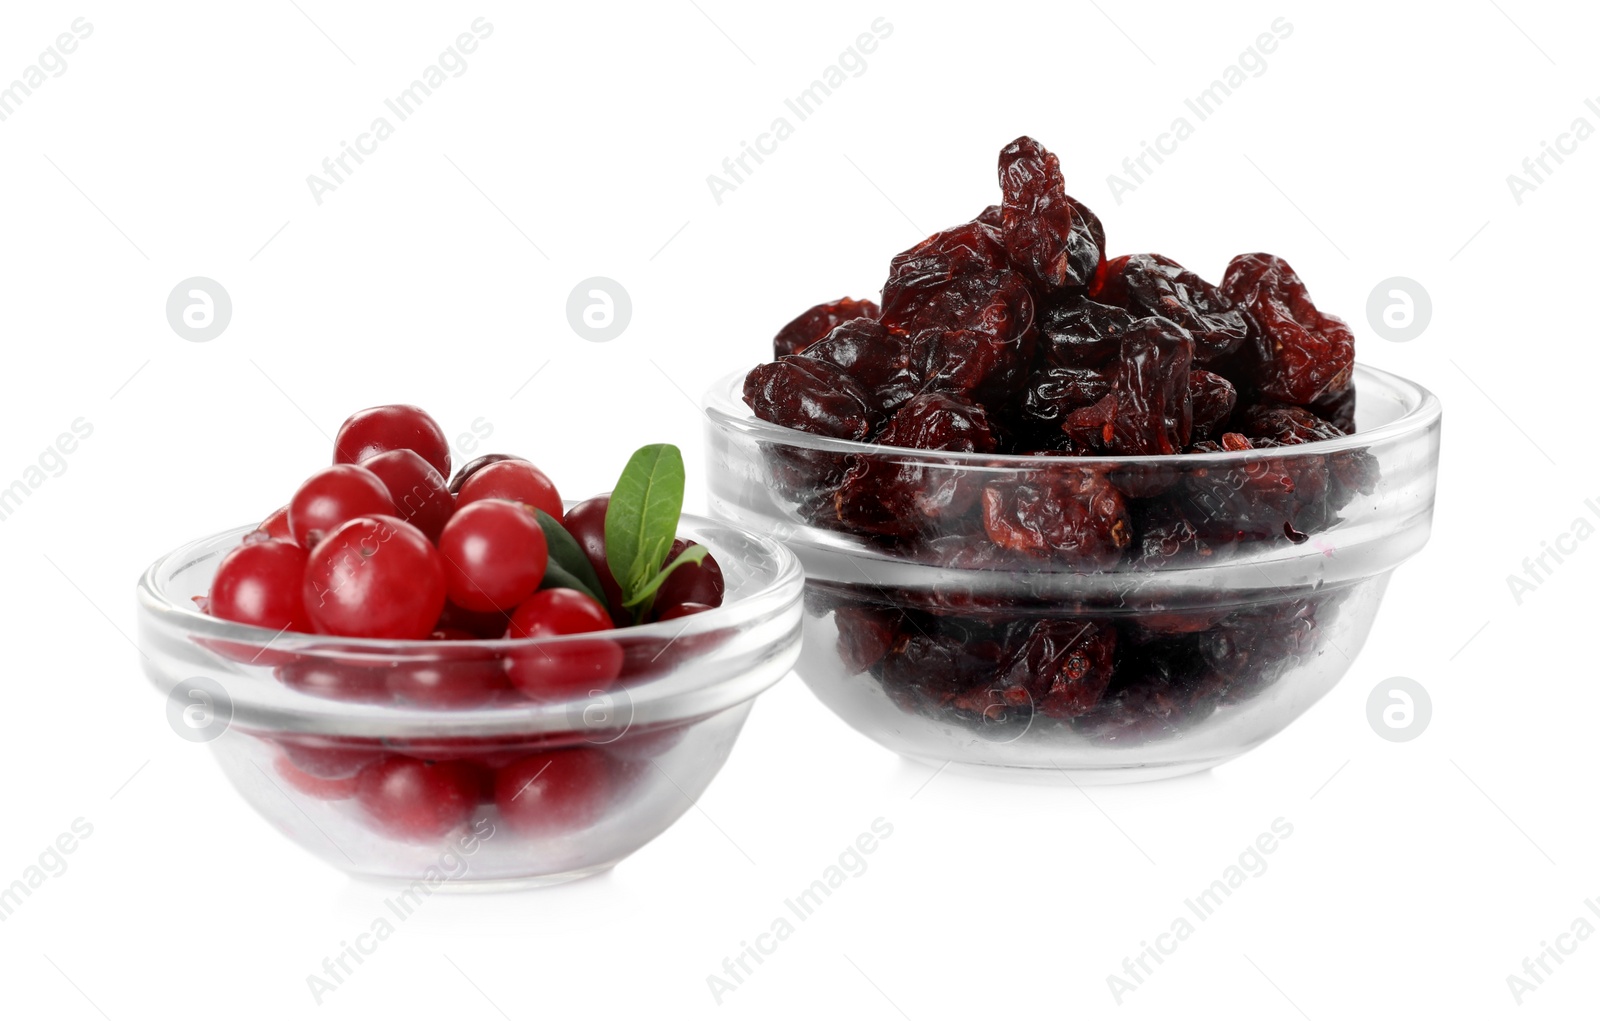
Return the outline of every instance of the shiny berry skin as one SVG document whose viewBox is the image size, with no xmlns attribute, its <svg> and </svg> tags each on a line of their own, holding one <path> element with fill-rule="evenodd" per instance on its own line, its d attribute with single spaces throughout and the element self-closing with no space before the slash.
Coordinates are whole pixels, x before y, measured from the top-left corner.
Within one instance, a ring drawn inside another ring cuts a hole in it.
<svg viewBox="0 0 1600 1021">
<path fill-rule="evenodd" d="M 396 664 L 387 671 L 387 688 L 399 701 L 427 708 L 461 708 L 486 704 L 508 688 L 506 676 L 499 658 L 486 655 L 450 654 L 442 653 L 436 657 L 410 660 Z M 442 640 L 473 640 L 473 636 L 462 632 L 454 632 Z M 438 639 L 436 631 L 430 638 Z"/>
<path fill-rule="evenodd" d="M 455 499 L 450 493 L 442 475 L 417 453 L 410 450 L 392 450 L 370 458 L 359 465 L 375 474 L 384 483 L 400 517 L 417 527 L 432 541 L 436 542 L 443 527 L 455 510 Z"/>
<path fill-rule="evenodd" d="M 288 505 L 284 505 L 270 515 L 258 525 L 256 530 L 264 533 L 274 539 L 291 543 L 294 541 L 288 525 Z"/>
<path fill-rule="evenodd" d="M 345 522 L 357 517 L 371 515 L 396 515 L 396 509 L 388 489 L 380 478 L 369 470 L 355 465 L 339 464 L 320 470 L 301 484 L 288 505 L 289 528 L 295 542 L 310 550 L 328 534 Z"/>
<path fill-rule="evenodd" d="M 431 763 L 399 756 L 390 756 L 363 769 L 356 780 L 356 796 L 363 810 L 376 829 L 392 838 L 414 842 L 427 842 L 441 837 L 468 821 L 477 804 L 483 780 L 478 768 L 461 761 Z"/>
<path fill-rule="evenodd" d="M 483 466 L 464 481 L 459 493 L 459 502 L 462 506 L 487 498 L 497 498 L 518 502 L 544 511 L 560 521 L 564 511 L 562 500 L 553 482 L 541 471 L 529 462 L 517 459 L 509 459 Z"/>
<path fill-rule="evenodd" d="M 313 697 L 343 701 L 376 703 L 390 700 L 383 673 L 373 667 L 340 662 L 330 657 L 303 656 L 275 667 L 274 676 L 286 686 Z"/>
<path fill-rule="evenodd" d="M 458 494 L 467 479 L 486 466 L 503 461 L 512 460 L 523 460 L 514 455 L 494 453 L 480 456 L 457 469 L 449 484 L 449 489 L 452 494 Z"/>
<path fill-rule="evenodd" d="M 299 768 L 285 755 L 275 761 L 275 771 L 294 790 L 317 799 L 330 801 L 347 799 L 356 796 L 358 783 L 355 777 L 338 778 L 334 779 L 320 777 Z"/>
<path fill-rule="evenodd" d="M 700 564 L 686 564 L 676 569 L 670 574 L 657 591 L 652 604 L 652 615 L 656 620 L 667 619 L 666 612 L 682 604 L 702 604 L 708 607 L 721 606 L 725 585 L 720 567 L 708 552 Z M 679 539 L 673 544 L 662 566 L 672 563 L 685 549 L 699 544 Z"/>
<path fill-rule="evenodd" d="M 445 603 L 445 573 L 439 554 L 418 529 L 392 516 L 359 517 L 343 524 L 313 549 L 307 564 L 303 590 L 307 610 L 320 632 L 351 637 L 394 639 L 422 639 L 428 637 Z"/>
<path fill-rule="evenodd" d="M 513 609 L 537 590 L 548 566 L 548 547 L 542 530 L 532 514 L 522 504 L 498 499 L 485 499 L 461 506 L 442 531 L 439 542 L 451 602 L 464 609 L 479 612 Z"/>
<path fill-rule="evenodd" d="M 710 611 L 716 607 L 704 603 L 692 602 L 681 602 L 669 606 L 655 615 L 656 621 L 670 621 Z"/>
<path fill-rule="evenodd" d="M 358 464 L 389 450 L 406 449 L 415 451 L 445 478 L 449 478 L 451 463 L 448 440 L 435 420 L 420 408 L 412 405 L 397 404 L 369 408 L 351 415 L 342 425 L 335 440 L 334 464 Z"/>
<path fill-rule="evenodd" d="M 303 600 L 301 585 L 308 556 L 306 550 L 291 543 L 263 538 L 256 534 L 255 541 L 248 541 L 230 551 L 220 562 L 210 590 L 207 606 L 211 615 L 224 619 L 279 631 L 311 632 L 313 628 Z"/>
<path fill-rule="evenodd" d="M 528 756 L 500 769 L 494 782 L 494 801 L 504 819 L 513 831 L 524 834 L 555 835 L 582 829 L 599 819 L 611 798 L 612 784 L 608 760 L 604 753 L 594 748 L 568 748 Z"/>
<path fill-rule="evenodd" d="M 540 644 L 511 652 L 506 659 L 506 672 L 516 686 L 535 698 L 562 699 L 602 689 L 619 676 L 624 658 L 623 648 L 611 640 L 599 639 L 591 641 L 570 641 Z M 612 630 L 612 622 L 607 611 L 590 597 L 571 589 L 553 588 L 537 592 L 513 611 L 506 638 L 544 638 Z"/>
<path fill-rule="evenodd" d="M 323 779 L 352 779 L 364 768 L 385 757 L 383 746 L 376 738 L 333 738 L 315 735 L 287 734 L 272 734 L 270 740 L 280 748 L 284 757 L 300 771 L 310 776 Z"/>
<path fill-rule="evenodd" d="M 605 547 L 605 520 L 609 506 L 609 495 L 601 495 L 582 502 L 569 509 L 563 519 L 563 526 L 576 540 L 598 576 L 614 622 L 620 627 L 631 623 L 631 616 L 622 605 L 622 593 L 607 563 Z"/>
</svg>

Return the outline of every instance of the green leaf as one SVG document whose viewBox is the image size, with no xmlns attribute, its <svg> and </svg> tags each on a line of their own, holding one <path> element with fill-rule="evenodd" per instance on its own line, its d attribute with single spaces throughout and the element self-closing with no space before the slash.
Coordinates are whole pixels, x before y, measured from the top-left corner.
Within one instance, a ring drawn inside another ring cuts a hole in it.
<svg viewBox="0 0 1600 1021">
<path fill-rule="evenodd" d="M 631 456 L 611 495 L 605 522 L 607 562 L 626 602 L 635 599 L 643 587 L 657 574 L 673 543 L 682 507 L 685 473 L 680 450 L 672 444 L 655 444 L 642 447 Z"/>
<path fill-rule="evenodd" d="M 678 568 L 687 564 L 698 564 L 709 554 L 709 550 L 703 546 L 696 544 L 687 547 L 669 564 L 652 578 L 633 596 L 625 601 L 624 605 L 629 608 L 648 604 L 648 600 L 652 598 L 671 573 Z"/>
<path fill-rule="evenodd" d="M 606 606 L 604 590 L 596 571 L 577 541 L 556 518 L 542 510 L 532 508 L 546 539 L 550 561 L 546 571 L 558 567 L 576 585 L 564 581 L 540 587 L 562 587 L 575 588 L 592 596 L 602 607 Z"/>
<path fill-rule="evenodd" d="M 607 607 L 602 594 L 590 589 L 571 573 L 552 559 L 547 566 L 546 572 L 540 586 L 540 590 L 556 588 L 565 588 L 577 591 L 595 600 L 603 608 Z"/>
</svg>

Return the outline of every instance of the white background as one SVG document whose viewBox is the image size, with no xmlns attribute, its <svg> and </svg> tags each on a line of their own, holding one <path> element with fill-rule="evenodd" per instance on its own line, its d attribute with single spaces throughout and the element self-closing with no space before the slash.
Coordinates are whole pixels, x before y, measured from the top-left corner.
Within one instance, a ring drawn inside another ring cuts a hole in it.
<svg viewBox="0 0 1600 1021">
<path fill-rule="evenodd" d="M 0 1011 L 11 1017 L 569 1016 L 942 1018 L 991 1014 L 1086 1017 L 1570 1017 L 1600 996 L 1600 937 L 1588 941 L 1518 1008 L 1505 981 L 1600 898 L 1594 735 L 1600 708 L 1592 649 L 1600 542 L 1588 541 L 1518 606 L 1505 580 L 1600 500 L 1593 449 L 1600 366 L 1594 290 L 1600 139 L 1590 139 L 1517 204 L 1505 179 L 1600 98 L 1594 11 L 1524 0 L 1437 5 L 1060 3 L 739 5 L 730 3 L 424 5 L 265 0 L 247 4 L 7 4 L 0 30 L 0 83 L 19 73 L 80 15 L 94 32 L 0 127 L 0 337 L 4 345 L 0 485 L 18 477 L 80 415 L 95 432 L 0 529 L 7 667 L 0 763 L 0 884 L 9 884 L 78 816 L 95 832 L 0 930 Z M 1360 359 L 1430 386 L 1447 409 L 1436 528 L 1428 549 L 1397 573 L 1368 646 L 1333 693 L 1278 738 L 1240 760 L 1192 779 L 1105 790 L 998 785 L 899 761 L 835 720 L 793 676 L 761 698 L 727 767 L 682 822 L 608 875 L 546 892 L 433 900 L 319 1008 L 305 978 L 371 922 L 388 890 L 354 883 L 290 845 L 232 794 L 204 748 L 176 739 L 130 645 L 134 579 L 147 562 L 189 538 L 262 517 L 329 456 L 328 435 L 351 410 L 392 400 L 424 404 L 455 434 L 481 416 L 494 430 L 484 447 L 531 456 L 574 498 L 608 487 L 626 454 L 644 441 L 677 441 L 701 479 L 699 395 L 714 378 L 760 360 L 775 329 L 809 303 L 877 291 L 891 254 L 995 201 L 995 153 L 1022 132 L 1060 153 L 1070 189 L 1104 218 L 1113 252 L 1160 251 L 1215 279 L 1234 252 L 1268 250 L 1291 259 L 1321 305 L 1358 326 Z M 895 830 L 855 877 L 719 1007 L 705 982 L 879 816 Z M 495 27 L 467 64 L 320 206 L 305 181 L 480 15 Z M 1294 833 L 1239 892 L 1119 1007 L 1105 982 L 1280 816 Z M 744 184 L 715 204 L 705 181 L 880 16 L 894 33 Z M 1294 32 L 1152 177 L 1116 203 L 1105 181 L 1281 16 Z M 233 296 L 233 322 L 214 342 L 188 343 L 164 319 L 167 293 L 192 274 L 216 278 Z M 594 345 L 569 329 L 564 303 L 575 282 L 598 274 L 625 285 L 635 314 L 619 340 Z M 1391 676 L 1413 677 L 1432 694 L 1433 723 L 1411 743 L 1384 742 L 1366 722 L 1367 694 Z M 1365 325 L 1368 292 L 1396 274 L 1425 285 L 1435 313 L 1420 339 L 1392 344 Z"/>
</svg>

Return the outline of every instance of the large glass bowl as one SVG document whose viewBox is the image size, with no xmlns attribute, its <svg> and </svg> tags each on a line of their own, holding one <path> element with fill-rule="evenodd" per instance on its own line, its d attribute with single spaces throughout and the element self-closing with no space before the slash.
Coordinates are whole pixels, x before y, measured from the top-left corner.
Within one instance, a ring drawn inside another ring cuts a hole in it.
<svg viewBox="0 0 1600 1021">
<path fill-rule="evenodd" d="M 791 670 L 799 651 L 802 579 L 796 560 L 780 543 L 731 527 L 686 515 L 679 532 L 711 549 L 727 586 L 723 606 L 694 616 L 610 632 L 529 640 L 385 641 L 273 632 L 203 615 L 193 601 L 207 591 L 219 560 L 250 529 L 237 529 L 190 543 L 155 562 L 138 582 L 139 641 L 147 677 L 167 696 L 174 728 L 190 739 L 209 740 L 225 773 L 250 805 L 296 843 L 338 868 L 357 875 L 418 881 L 443 888 L 554 883 L 603 871 L 656 837 L 695 802 L 725 761 L 756 696 Z M 594 655 L 596 640 L 621 647 L 621 676 L 565 701 L 535 702 L 506 681 L 503 664 L 508 657 Z"/>
<path fill-rule="evenodd" d="M 1204 455 L 1087 458 L 946 453 L 828 439 L 755 419 L 741 398 L 743 372 L 719 382 L 706 397 L 710 513 L 742 527 L 783 538 L 806 569 L 805 640 L 797 671 L 817 696 L 851 726 L 890 749 L 920 761 L 1064 774 L 1074 782 L 1116 782 L 1180 775 L 1227 761 L 1278 733 L 1331 689 L 1362 649 L 1392 570 L 1423 547 L 1431 528 L 1440 437 L 1441 405 L 1428 391 L 1397 376 L 1357 366 L 1358 430 L 1351 436 L 1301 445 Z"/>
</svg>

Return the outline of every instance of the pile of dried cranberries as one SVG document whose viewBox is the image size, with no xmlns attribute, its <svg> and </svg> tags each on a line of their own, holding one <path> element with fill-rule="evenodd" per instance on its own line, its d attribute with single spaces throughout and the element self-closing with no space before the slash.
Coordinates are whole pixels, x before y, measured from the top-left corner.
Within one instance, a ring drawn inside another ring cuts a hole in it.
<svg viewBox="0 0 1600 1021">
<path fill-rule="evenodd" d="M 1365 456 L 1272 465 L 1242 493 L 1204 483 L 1169 491 L 1151 471 L 1070 470 L 1071 458 L 1214 453 L 1291 446 L 1354 431 L 1353 334 L 1344 321 L 1317 310 L 1293 268 L 1276 255 L 1248 254 L 1232 259 L 1218 287 L 1161 254 L 1105 256 L 1105 231 L 1093 211 L 1066 194 L 1058 159 L 1029 136 L 1004 147 L 998 164 L 1003 201 L 893 257 L 880 303 L 847 298 L 814 307 L 784 326 L 775 337 L 776 359 L 749 372 L 743 397 L 760 419 L 821 436 L 933 451 L 1038 455 L 1069 460 L 1025 484 L 964 485 L 888 459 L 813 457 L 783 466 L 776 480 L 813 523 L 895 546 L 950 537 L 969 514 L 982 524 L 977 534 L 1022 559 L 1054 559 L 1089 569 L 1111 567 L 1126 556 L 1161 567 L 1164 550 L 1264 539 L 1302 541 L 1358 492 L 1372 492 L 1375 465 Z"/>
</svg>

